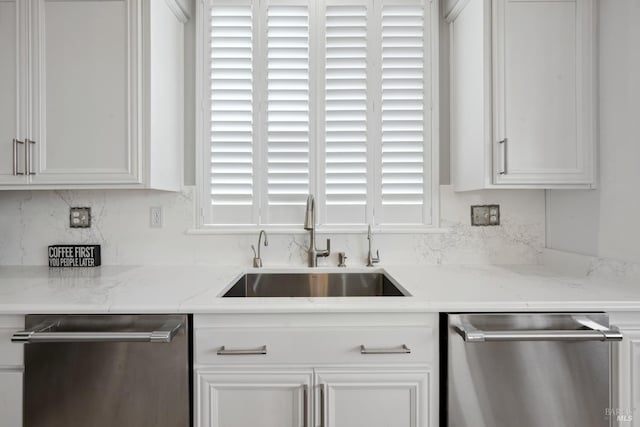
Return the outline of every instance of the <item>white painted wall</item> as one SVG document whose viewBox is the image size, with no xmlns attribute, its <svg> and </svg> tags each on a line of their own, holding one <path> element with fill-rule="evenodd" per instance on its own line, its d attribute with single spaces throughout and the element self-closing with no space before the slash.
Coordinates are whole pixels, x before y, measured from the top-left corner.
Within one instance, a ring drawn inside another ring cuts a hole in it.
<svg viewBox="0 0 640 427">
<path fill-rule="evenodd" d="M 640 262 L 640 24 L 640 1 L 636 0 L 599 1 L 599 64 L 600 168 L 599 189 L 591 192 L 561 191 L 552 191 L 548 193 L 547 244 L 549 248 L 574 252 L 606 258 L 615 258 L 632 262 Z"/>
</svg>

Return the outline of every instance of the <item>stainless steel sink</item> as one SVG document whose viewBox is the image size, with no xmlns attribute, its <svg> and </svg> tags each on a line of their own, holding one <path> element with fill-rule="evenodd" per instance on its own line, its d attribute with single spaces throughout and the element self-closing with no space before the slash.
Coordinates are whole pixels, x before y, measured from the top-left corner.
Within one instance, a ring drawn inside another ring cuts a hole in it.
<svg viewBox="0 0 640 427">
<path fill-rule="evenodd" d="M 364 273 L 347 272 L 343 273 L 252 273 L 243 275 L 222 297 L 399 297 L 408 296 L 409 294 L 391 281 L 384 273 Z"/>
</svg>

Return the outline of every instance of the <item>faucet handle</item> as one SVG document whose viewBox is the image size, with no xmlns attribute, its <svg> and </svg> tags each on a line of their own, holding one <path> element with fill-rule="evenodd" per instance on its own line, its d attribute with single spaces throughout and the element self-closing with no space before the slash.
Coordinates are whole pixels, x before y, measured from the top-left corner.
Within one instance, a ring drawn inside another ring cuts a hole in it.
<svg viewBox="0 0 640 427">
<path fill-rule="evenodd" d="M 330 240 L 331 239 L 327 238 L 326 243 L 326 256 L 329 256 L 330 254 Z"/>
<path fill-rule="evenodd" d="M 338 254 L 338 258 L 339 264 L 338 262 L 338 267 L 346 267 L 346 261 L 348 257 L 347 256 L 345 252 L 339 252 Z"/>
</svg>

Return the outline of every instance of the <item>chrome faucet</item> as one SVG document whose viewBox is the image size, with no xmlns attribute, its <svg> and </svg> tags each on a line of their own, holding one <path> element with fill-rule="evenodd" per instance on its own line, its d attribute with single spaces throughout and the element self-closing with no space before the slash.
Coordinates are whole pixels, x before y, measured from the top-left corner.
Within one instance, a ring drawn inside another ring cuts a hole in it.
<svg viewBox="0 0 640 427">
<path fill-rule="evenodd" d="M 368 248 L 367 267 L 371 267 L 380 262 L 379 250 L 376 250 L 376 255 L 377 256 L 373 257 L 372 252 L 372 238 L 371 225 L 368 225 L 367 240 L 368 238 Z"/>
<path fill-rule="evenodd" d="M 330 239 L 327 239 L 326 248 L 325 250 L 320 250 L 316 248 L 315 235 L 315 201 L 313 195 L 308 195 L 305 213 L 304 229 L 310 231 L 310 236 L 309 247 L 307 251 L 308 259 L 308 267 L 317 267 L 317 261 L 318 257 L 328 257 L 330 254 Z"/>
<path fill-rule="evenodd" d="M 256 268 L 260 268 L 263 266 L 260 251 L 261 241 L 263 234 L 264 236 L 264 247 L 268 246 L 267 235 L 267 234 L 265 230 L 261 230 L 259 234 L 258 245 L 257 254 L 254 245 L 251 245 L 254 254 L 253 263 L 253 267 Z"/>
</svg>

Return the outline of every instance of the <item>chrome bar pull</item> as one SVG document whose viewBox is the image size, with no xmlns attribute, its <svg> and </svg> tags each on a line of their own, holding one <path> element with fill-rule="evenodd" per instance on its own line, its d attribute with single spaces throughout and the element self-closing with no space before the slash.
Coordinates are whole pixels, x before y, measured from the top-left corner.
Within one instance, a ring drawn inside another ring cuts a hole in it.
<svg viewBox="0 0 640 427">
<path fill-rule="evenodd" d="M 302 387 L 303 401 L 303 427 L 308 427 L 308 387 L 305 383 Z"/>
<path fill-rule="evenodd" d="M 31 146 L 36 144 L 36 142 L 32 140 L 28 139 L 25 139 L 25 174 L 29 175 L 33 175 L 37 174 L 32 170 L 32 153 Z"/>
<path fill-rule="evenodd" d="M 267 345 L 260 346 L 262 347 L 251 349 L 227 349 L 226 346 L 222 346 L 217 352 L 217 355 L 267 355 Z"/>
<path fill-rule="evenodd" d="M 506 175 L 507 173 L 507 144 L 508 140 L 509 139 L 505 138 L 498 142 L 501 148 L 501 170 L 498 175 Z"/>
<path fill-rule="evenodd" d="M 325 394 L 325 387 L 324 383 L 319 385 L 320 391 L 320 427 L 325 427 L 325 413 L 326 409 Z"/>
<path fill-rule="evenodd" d="M 480 342 L 530 341 L 621 341 L 623 338 L 622 333 L 615 327 L 611 327 L 607 328 L 603 326 L 596 329 L 562 330 L 497 330 L 487 331 L 479 330 L 469 323 L 452 325 L 456 332 L 462 337 L 465 342 L 475 343 Z"/>
<path fill-rule="evenodd" d="M 18 158 L 18 144 L 20 144 L 24 145 L 24 141 L 21 141 L 15 138 L 13 140 L 13 175 L 16 176 L 24 175 L 25 173 L 18 170 L 19 165 Z"/>
<path fill-rule="evenodd" d="M 44 322 L 31 329 L 14 333 L 11 339 L 12 342 L 25 344 L 36 343 L 68 343 L 91 342 L 139 342 L 162 343 L 170 343 L 182 325 L 179 320 L 169 320 L 157 330 L 148 332 L 82 332 L 64 331 L 56 332 L 54 328 L 58 325 L 54 322 Z"/>
<path fill-rule="evenodd" d="M 410 348 L 406 344 L 402 344 L 400 347 L 394 348 L 368 348 L 364 345 L 360 345 L 360 353 L 364 355 L 365 354 L 410 354 L 411 352 Z"/>
</svg>

